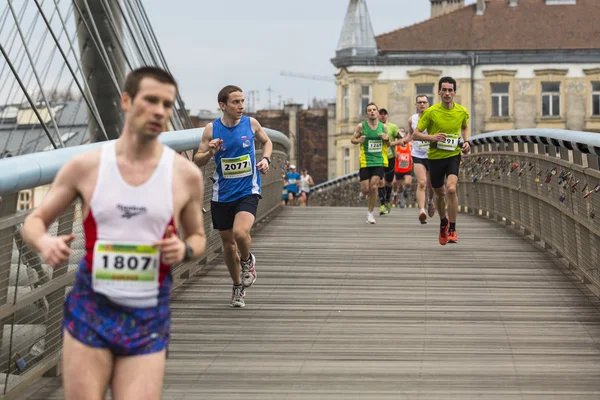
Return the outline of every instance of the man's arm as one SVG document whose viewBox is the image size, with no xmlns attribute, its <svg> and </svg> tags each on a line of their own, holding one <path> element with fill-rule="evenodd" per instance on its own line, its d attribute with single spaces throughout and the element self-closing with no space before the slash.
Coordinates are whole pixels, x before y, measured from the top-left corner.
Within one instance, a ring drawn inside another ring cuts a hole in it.
<svg viewBox="0 0 600 400">
<path fill-rule="evenodd" d="M 151 244 L 160 251 L 161 260 L 164 264 L 173 265 L 179 262 L 197 258 L 201 256 L 205 250 L 206 244 L 206 239 L 204 230 L 202 205 L 203 191 L 203 180 L 201 171 L 197 168 L 192 167 L 188 162 L 182 159 L 176 160 L 175 173 L 179 176 L 183 176 L 183 182 L 185 189 L 189 191 L 189 196 L 186 202 L 181 209 L 179 215 L 179 221 L 181 226 L 183 240 L 174 234 L 174 229 L 170 224 L 167 228 L 163 238 Z M 186 243 L 191 247 L 192 251 L 191 255 L 186 254 L 187 250 Z"/>
<path fill-rule="evenodd" d="M 469 141 L 470 137 L 470 129 L 468 123 L 464 126 L 461 129 L 461 136 L 464 142 L 461 147 L 463 152 L 466 154 L 470 151 L 470 145 Z"/>
<path fill-rule="evenodd" d="M 353 135 L 350 140 L 352 144 L 359 144 L 364 143 L 364 138 L 362 135 L 363 131 L 362 130 L 362 124 L 358 124 Z"/>
<path fill-rule="evenodd" d="M 66 163 L 59 171 L 50 189 L 39 206 L 26 218 L 20 233 L 27 245 L 42 255 L 46 262 L 54 268 L 58 266 L 69 257 L 71 250 L 67 245 L 76 237 L 72 234 L 53 237 L 48 234 L 48 227 L 75 201 L 79 194 L 76 183 L 86 171 L 85 160 L 82 156 L 77 156 Z"/>
<path fill-rule="evenodd" d="M 408 142 L 415 140 L 414 135 L 414 130 L 412 126 L 412 117 L 409 117 L 407 122 L 408 130 L 406 137 L 405 136 L 405 141 Z"/>
<path fill-rule="evenodd" d="M 200 170 L 192 168 L 188 170 L 187 187 L 190 191 L 190 196 L 189 200 L 182 209 L 180 216 L 180 223 L 182 228 L 184 241 L 191 246 L 193 250 L 192 260 L 198 258 L 204 253 L 206 246 L 206 236 L 204 228 L 203 213 L 202 206 L 204 191 L 203 177 Z"/>
<path fill-rule="evenodd" d="M 209 123 L 204 129 L 201 141 L 197 152 L 194 156 L 193 161 L 198 167 L 202 167 L 206 165 L 209 161 L 216 151 L 216 149 L 211 148 L 210 144 L 212 141 L 213 124 Z"/>
<path fill-rule="evenodd" d="M 470 137 L 470 128 L 468 124 L 467 125 L 462 127 L 461 130 L 461 136 L 465 142 L 469 141 Z"/>
<path fill-rule="evenodd" d="M 260 172 L 264 173 L 268 172 L 269 168 L 269 162 L 265 158 L 265 157 L 270 159 L 272 154 L 273 148 L 272 142 L 260 124 L 255 118 L 251 118 L 251 126 L 256 138 L 262 145 L 262 154 L 263 158 L 257 162 L 257 167 Z"/>
<path fill-rule="evenodd" d="M 389 143 L 389 146 L 395 146 L 400 144 L 405 145 L 402 143 L 406 142 L 403 140 L 406 139 L 402 137 L 400 133 L 399 128 L 396 127 L 397 130 L 396 135 L 397 133 L 397 138 Z"/>
</svg>

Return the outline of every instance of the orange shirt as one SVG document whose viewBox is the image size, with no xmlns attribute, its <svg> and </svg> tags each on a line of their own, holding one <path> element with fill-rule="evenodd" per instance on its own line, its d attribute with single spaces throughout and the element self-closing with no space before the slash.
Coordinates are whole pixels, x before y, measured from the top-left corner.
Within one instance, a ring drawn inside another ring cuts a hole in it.
<svg viewBox="0 0 600 400">
<path fill-rule="evenodd" d="M 395 172 L 398 173 L 405 173 L 403 174 L 409 173 L 412 169 L 413 164 L 411 152 L 411 144 L 409 143 L 403 148 L 399 145 L 396 146 L 396 155 Z"/>
</svg>

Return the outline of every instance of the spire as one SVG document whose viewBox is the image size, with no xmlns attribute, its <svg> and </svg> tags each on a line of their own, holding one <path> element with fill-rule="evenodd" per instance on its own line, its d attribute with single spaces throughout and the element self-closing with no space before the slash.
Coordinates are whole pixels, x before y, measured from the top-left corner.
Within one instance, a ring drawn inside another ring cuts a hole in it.
<svg viewBox="0 0 600 400">
<path fill-rule="evenodd" d="M 336 58 L 340 57 L 373 56 L 378 55 L 377 46 L 366 3 L 366 0 L 350 0 L 340 38 L 336 51 Z"/>
</svg>

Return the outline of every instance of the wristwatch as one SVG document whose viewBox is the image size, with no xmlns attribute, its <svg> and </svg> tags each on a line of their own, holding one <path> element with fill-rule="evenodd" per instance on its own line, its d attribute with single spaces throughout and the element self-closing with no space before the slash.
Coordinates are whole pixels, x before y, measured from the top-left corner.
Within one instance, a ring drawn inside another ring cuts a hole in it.
<svg viewBox="0 0 600 400">
<path fill-rule="evenodd" d="M 271 165 L 272 162 L 270 158 L 265 156 L 262 158 L 267 160 L 269 165 Z"/>
<path fill-rule="evenodd" d="M 192 259 L 194 254 L 193 249 L 186 241 L 185 243 L 185 255 L 183 261 L 188 261 Z"/>
</svg>

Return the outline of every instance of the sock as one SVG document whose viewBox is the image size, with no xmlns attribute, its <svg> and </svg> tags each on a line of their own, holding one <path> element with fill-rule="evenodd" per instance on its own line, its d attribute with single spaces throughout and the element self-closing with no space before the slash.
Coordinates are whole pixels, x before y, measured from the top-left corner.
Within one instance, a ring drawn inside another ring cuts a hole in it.
<svg viewBox="0 0 600 400">
<path fill-rule="evenodd" d="M 420 212 L 423 213 L 425 213 L 425 209 L 423 208 L 421 208 Z"/>
<path fill-rule="evenodd" d="M 373 216 L 373 212 L 369 211 L 368 214 L 368 216 Z"/>
<path fill-rule="evenodd" d="M 385 197 L 387 202 L 389 202 L 391 197 L 392 188 L 387 186 L 385 188 Z"/>
<path fill-rule="evenodd" d="M 449 229 L 454 230 L 455 230 L 456 226 L 456 222 L 450 222 L 450 226 Z"/>
<path fill-rule="evenodd" d="M 443 217 L 445 218 L 441 219 L 441 226 L 444 226 L 448 224 L 448 220 L 447 217 Z"/>
<path fill-rule="evenodd" d="M 383 188 L 379 188 L 378 191 L 379 197 L 381 204 L 381 205 L 385 205 L 385 189 Z"/>
</svg>

